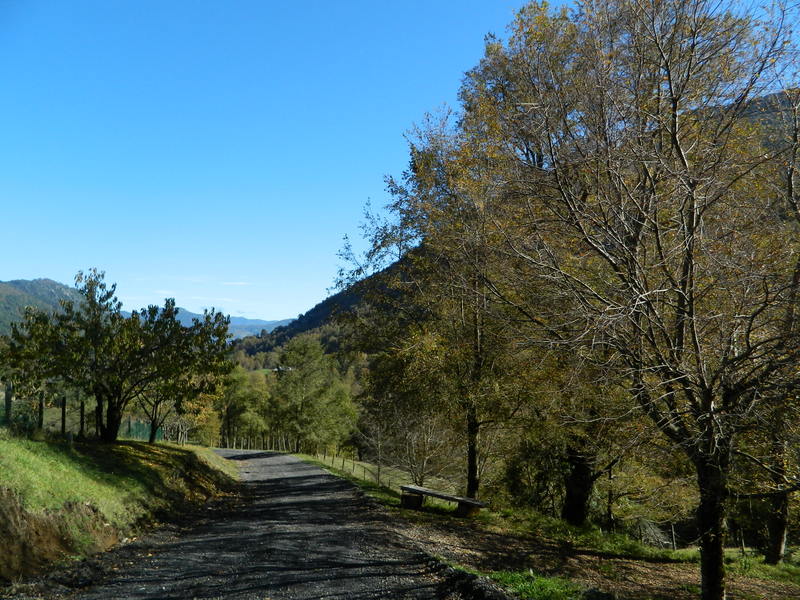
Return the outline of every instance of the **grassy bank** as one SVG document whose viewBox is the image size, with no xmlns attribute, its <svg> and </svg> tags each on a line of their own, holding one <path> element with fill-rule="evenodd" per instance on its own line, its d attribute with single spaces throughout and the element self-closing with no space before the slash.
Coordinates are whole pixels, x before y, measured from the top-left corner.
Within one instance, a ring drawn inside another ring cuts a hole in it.
<svg viewBox="0 0 800 600">
<path fill-rule="evenodd" d="M 10 437 L 0 428 L 0 539 L 9 540 L 10 550 L 0 554 L 0 580 L 10 580 L 35 573 L 51 561 L 104 549 L 152 520 L 231 489 L 236 477 L 235 466 L 221 459 L 207 449 L 135 442 L 123 442 L 115 445 L 77 444 L 71 447 L 63 443 L 40 442 Z"/>
</svg>

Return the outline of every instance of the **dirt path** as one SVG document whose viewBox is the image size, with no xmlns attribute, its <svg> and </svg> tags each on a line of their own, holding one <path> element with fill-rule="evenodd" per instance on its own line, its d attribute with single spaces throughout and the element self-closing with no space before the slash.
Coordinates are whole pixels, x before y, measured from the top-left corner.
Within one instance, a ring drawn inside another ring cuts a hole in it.
<svg viewBox="0 0 800 600">
<path fill-rule="evenodd" d="M 425 557 L 388 526 L 385 514 L 372 508 L 351 485 L 291 456 L 233 450 L 220 453 L 240 462 L 245 494 L 241 501 L 216 503 L 182 526 L 164 529 L 51 578 L 52 586 L 43 597 L 95 600 L 112 598 L 149 599 L 257 599 L 261 600 L 362 599 L 382 598 L 459 600 L 460 596 L 449 590 L 450 584 L 430 566 Z"/>
</svg>

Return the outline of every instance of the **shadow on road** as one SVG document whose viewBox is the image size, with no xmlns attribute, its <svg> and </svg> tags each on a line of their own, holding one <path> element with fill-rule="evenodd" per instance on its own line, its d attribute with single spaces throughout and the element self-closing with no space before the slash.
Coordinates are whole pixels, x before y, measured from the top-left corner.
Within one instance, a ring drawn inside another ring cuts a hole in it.
<svg viewBox="0 0 800 600">
<path fill-rule="evenodd" d="M 113 598 L 206 599 L 222 598 L 295 599 L 432 599 L 459 598 L 446 590 L 446 583 L 430 568 L 425 555 L 409 548 L 407 540 L 387 529 L 384 514 L 372 508 L 351 485 L 289 455 L 261 452 L 227 451 L 227 458 L 239 461 L 245 490 L 242 498 L 213 505 L 189 529 L 166 537 L 155 535 L 145 541 L 119 549 L 107 557 L 110 563 L 100 585 L 77 592 L 73 597 L 89 599 Z"/>
</svg>

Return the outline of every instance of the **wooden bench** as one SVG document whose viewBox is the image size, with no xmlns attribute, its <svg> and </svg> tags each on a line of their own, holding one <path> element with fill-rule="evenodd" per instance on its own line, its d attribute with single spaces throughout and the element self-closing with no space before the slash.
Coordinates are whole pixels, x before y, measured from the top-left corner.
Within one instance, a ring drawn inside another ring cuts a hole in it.
<svg viewBox="0 0 800 600">
<path fill-rule="evenodd" d="M 429 496 L 457 503 L 456 515 L 463 517 L 469 517 L 478 514 L 480 508 L 485 507 L 485 503 L 469 498 L 456 496 L 413 485 L 404 485 L 399 487 L 402 491 L 401 502 L 401 506 L 405 508 L 417 509 L 418 510 L 422 508 L 424 500 L 424 496 Z"/>
</svg>

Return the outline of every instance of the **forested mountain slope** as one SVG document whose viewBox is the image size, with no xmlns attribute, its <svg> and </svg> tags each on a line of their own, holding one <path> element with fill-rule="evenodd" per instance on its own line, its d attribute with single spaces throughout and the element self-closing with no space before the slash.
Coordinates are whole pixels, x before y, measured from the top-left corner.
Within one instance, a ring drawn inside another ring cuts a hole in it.
<svg viewBox="0 0 800 600">
<path fill-rule="evenodd" d="M 72 288 L 49 279 L 35 279 L 33 280 L 14 280 L 0 283 L 0 334 L 9 334 L 12 322 L 20 319 L 26 306 L 30 306 L 50 311 L 58 309 L 60 300 L 65 299 L 78 300 L 78 293 Z"/>
<path fill-rule="evenodd" d="M 387 280 L 401 275 L 401 271 L 409 267 L 410 261 L 404 257 L 383 269 L 355 282 L 320 302 L 310 309 L 285 325 L 276 327 L 264 335 L 260 334 L 242 338 L 236 342 L 236 347 L 251 356 L 261 352 L 269 352 L 283 345 L 293 338 L 306 333 L 315 332 L 329 325 L 334 325 L 338 317 L 355 312 L 356 307 L 370 305 L 377 301 L 378 305 L 372 307 L 382 311 L 385 307 L 382 298 L 395 293 L 388 290 L 386 284 Z M 415 256 L 422 252 L 421 246 L 410 251 L 409 256 Z"/>
</svg>

